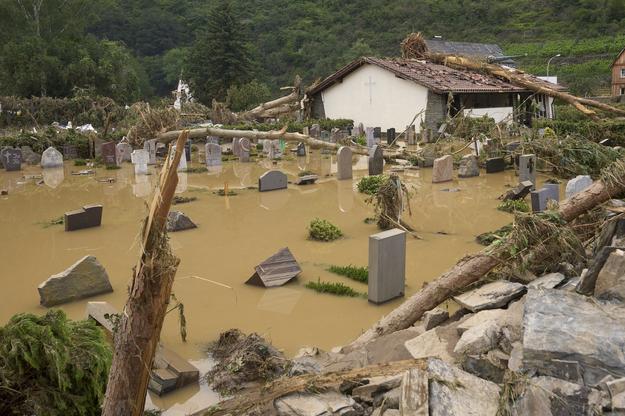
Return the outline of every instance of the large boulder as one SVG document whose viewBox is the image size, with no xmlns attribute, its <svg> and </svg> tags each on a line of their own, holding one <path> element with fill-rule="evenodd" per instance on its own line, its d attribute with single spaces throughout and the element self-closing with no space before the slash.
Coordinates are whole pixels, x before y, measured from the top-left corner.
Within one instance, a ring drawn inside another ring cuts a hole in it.
<svg viewBox="0 0 625 416">
<path fill-rule="evenodd" d="M 330 392 L 321 393 L 317 394 L 313 393 L 295 393 L 277 399 L 274 403 L 275 408 L 279 416 L 324 416 L 350 414 L 357 414 L 356 409 L 361 409 L 359 405 L 350 397 L 343 395 L 339 393 L 330 391 Z"/>
<path fill-rule="evenodd" d="M 499 280 L 482 286 L 476 289 L 464 293 L 453 298 L 459 305 L 473 312 L 490 309 L 500 308 L 506 306 L 509 302 L 522 296 L 526 289 L 524 285 L 503 280 Z"/>
<path fill-rule="evenodd" d="M 49 307 L 104 293 L 108 293 L 113 291 L 110 281 L 105 269 L 94 256 L 85 256 L 66 270 L 49 278 L 38 287 L 41 305 Z"/>
<path fill-rule="evenodd" d="M 437 327 L 403 343 L 405 347 L 413 358 L 417 359 L 433 357 L 442 359 L 448 362 L 454 362 L 453 348 L 456 343 L 458 338 L 456 333 L 456 329 L 450 329 Z"/>
<path fill-rule="evenodd" d="M 625 251 L 618 249 L 611 253 L 598 274 L 594 289 L 594 293 L 597 298 L 602 299 L 625 301 Z"/>
<path fill-rule="evenodd" d="M 197 228 L 197 225 L 187 216 L 183 213 L 178 211 L 169 212 L 167 220 L 167 232 L 176 232 L 190 229 Z"/>
<path fill-rule="evenodd" d="M 625 308 L 614 304 L 600 304 L 591 298 L 561 290 L 529 290 L 525 304 L 523 324 L 523 364 L 526 369 L 535 369 L 539 375 L 554 376 L 576 382 L 582 376 L 585 385 L 596 386 L 605 376 L 625 377 Z"/>
<path fill-rule="evenodd" d="M 41 155 L 38 154 L 34 152 L 30 146 L 23 146 L 21 147 L 22 155 L 22 159 L 26 164 L 31 165 L 36 165 L 40 164 L 41 160 Z"/>
</svg>

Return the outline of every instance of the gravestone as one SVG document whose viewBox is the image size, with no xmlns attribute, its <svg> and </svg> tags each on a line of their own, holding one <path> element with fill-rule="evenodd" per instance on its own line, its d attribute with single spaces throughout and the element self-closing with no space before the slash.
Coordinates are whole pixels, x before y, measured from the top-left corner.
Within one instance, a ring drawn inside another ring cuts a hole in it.
<svg viewBox="0 0 625 416">
<path fill-rule="evenodd" d="M 370 127 L 367 127 L 365 131 L 367 147 L 372 148 L 376 144 L 374 136 L 374 129 Z"/>
<path fill-rule="evenodd" d="M 149 159 L 148 164 L 156 164 L 156 157 L 157 143 L 156 139 L 152 139 L 144 142 L 144 150 L 147 150 Z"/>
<path fill-rule="evenodd" d="M 304 143 L 300 142 L 297 146 L 297 156 L 301 157 L 302 156 L 306 156 L 306 147 Z"/>
<path fill-rule="evenodd" d="M 101 146 L 101 155 L 103 163 L 107 166 L 117 166 L 116 150 L 116 146 L 115 142 L 111 142 L 103 143 Z"/>
<path fill-rule="evenodd" d="M 21 150 L 17 149 L 8 148 L 3 150 L 1 154 L 3 164 L 6 171 L 17 171 L 21 170 L 22 154 Z"/>
<path fill-rule="evenodd" d="M 409 145 L 415 145 L 417 144 L 416 127 L 413 125 L 411 125 L 406 127 L 407 128 L 406 135 L 406 143 Z"/>
<path fill-rule="evenodd" d="M 205 146 L 206 167 L 219 166 L 222 164 L 222 156 L 221 145 L 209 142 Z"/>
<path fill-rule="evenodd" d="M 384 161 L 383 156 L 383 151 L 381 147 L 375 144 L 371 150 L 368 162 L 368 167 L 369 175 L 372 176 L 377 175 L 381 175 L 383 172 Z"/>
<path fill-rule="evenodd" d="M 486 173 L 490 174 L 491 173 L 495 173 L 502 172 L 504 171 L 506 166 L 505 163 L 504 158 L 500 157 L 493 157 L 495 158 L 490 158 L 486 160 Z"/>
<path fill-rule="evenodd" d="M 321 129 L 319 124 L 314 124 L 310 127 L 310 131 L 309 135 L 314 138 L 319 138 L 321 134 Z"/>
<path fill-rule="evenodd" d="M 518 200 L 523 199 L 530 193 L 533 186 L 535 185 L 530 181 L 525 181 L 520 183 L 513 189 L 508 191 L 503 197 L 503 201 L 512 200 Z"/>
<path fill-rule="evenodd" d="M 148 170 L 149 154 L 147 150 L 134 150 L 131 154 L 131 163 L 134 165 L 135 175 L 148 175 Z"/>
<path fill-rule="evenodd" d="M 461 159 L 458 174 L 459 178 L 466 178 L 479 176 L 480 173 L 478 161 L 477 157 L 474 155 L 466 155 Z"/>
<path fill-rule="evenodd" d="M 191 161 L 191 156 L 192 144 L 190 140 L 187 140 L 184 145 L 185 155 L 186 161 L 189 162 Z"/>
<path fill-rule="evenodd" d="M 339 147 L 337 154 L 337 180 L 343 180 L 352 179 L 353 176 L 352 171 L 352 149 L 346 146 Z"/>
<path fill-rule="evenodd" d="M 64 221 L 65 231 L 71 231 L 100 226 L 102 217 L 103 207 L 102 205 L 87 205 L 78 210 L 67 212 L 64 215 Z"/>
<path fill-rule="evenodd" d="M 330 132 L 326 131 L 327 130 L 322 130 L 320 135 L 320 139 L 324 141 L 329 142 L 330 140 Z"/>
<path fill-rule="evenodd" d="M 263 150 L 262 150 L 265 155 L 268 155 L 270 152 L 273 145 L 271 140 L 263 140 Z"/>
<path fill-rule="evenodd" d="M 404 295 L 405 285 L 406 236 L 406 234 L 403 230 L 393 229 L 369 236 L 369 246 L 368 267 L 369 271 L 368 288 L 368 297 L 369 301 L 376 304 L 380 304 Z"/>
<path fill-rule="evenodd" d="M 183 151 L 182 155 L 181 155 L 177 170 L 179 172 L 183 172 L 187 170 L 187 163 L 186 158 Z M 172 161 L 176 152 L 176 147 L 175 145 L 171 147 L 170 157 Z"/>
<path fill-rule="evenodd" d="M 450 154 L 445 156 L 441 157 L 434 160 L 432 175 L 432 183 L 439 183 L 451 181 L 453 180 L 453 158 Z"/>
<path fill-rule="evenodd" d="M 241 138 L 239 141 L 240 148 L 240 152 L 239 157 L 240 162 L 246 163 L 250 162 L 250 149 L 251 147 L 250 140 L 246 138 Z"/>
<path fill-rule="evenodd" d="M 116 161 L 117 165 L 121 165 L 124 162 L 131 162 L 131 156 L 133 151 L 132 147 L 128 142 L 122 141 L 116 145 Z"/>
<path fill-rule="evenodd" d="M 541 212 L 547 209 L 547 205 L 549 198 L 552 194 L 549 189 L 545 188 L 538 189 L 540 190 L 530 192 L 531 194 L 532 212 Z"/>
<path fill-rule="evenodd" d="M 164 159 L 167 155 L 168 149 L 166 145 L 162 143 L 157 143 L 155 156 L 158 158 Z"/>
<path fill-rule="evenodd" d="M 64 144 L 63 147 L 62 151 L 64 160 L 68 160 L 75 159 L 78 157 L 78 152 L 76 146 L 72 144 Z"/>
<path fill-rule="evenodd" d="M 534 190 L 536 183 L 536 156 L 532 154 L 519 156 L 519 181 L 522 182 L 527 181 L 531 181 L 534 185 Z"/>
<path fill-rule="evenodd" d="M 283 189 L 287 189 L 287 176 L 283 172 L 274 170 L 275 171 L 269 171 L 260 176 L 259 181 L 259 192 L 263 192 Z"/>
<path fill-rule="evenodd" d="M 61 153 L 53 147 L 48 147 L 43 153 L 41 159 L 41 167 L 45 169 L 50 168 L 54 168 L 63 167 L 63 157 Z"/>
<path fill-rule="evenodd" d="M 567 199 L 580 192 L 592 185 L 593 181 L 591 177 L 587 175 L 580 175 L 570 180 L 567 184 L 565 193 Z"/>
<path fill-rule="evenodd" d="M 302 131 L 304 135 L 309 136 L 310 136 L 310 131 L 309 127 L 305 126 L 304 126 Z"/>
<path fill-rule="evenodd" d="M 240 157 L 240 139 L 238 138 L 233 138 L 232 143 L 232 154 L 235 156 Z"/>
<path fill-rule="evenodd" d="M 207 143 L 213 143 L 219 145 L 219 138 L 214 136 L 207 136 Z"/>
<path fill-rule="evenodd" d="M 547 189 L 548 193 L 547 198 L 556 202 L 560 202 L 560 185 L 558 184 L 552 184 L 548 183 L 543 185 L 543 189 Z"/>
<path fill-rule="evenodd" d="M 358 125 L 356 126 L 354 126 L 352 130 L 352 136 L 357 137 L 358 137 L 363 134 L 363 132 Z"/>
<path fill-rule="evenodd" d="M 342 133 L 340 129 L 338 128 L 333 128 L 331 131 L 330 141 L 333 143 L 335 143 L 342 139 Z"/>
<path fill-rule="evenodd" d="M 387 129 L 386 134 L 387 144 L 392 144 L 395 140 L 396 136 L 396 132 L 395 128 L 389 128 L 391 129 Z"/>
<path fill-rule="evenodd" d="M 29 165 L 37 165 L 40 163 L 41 159 L 41 155 L 38 154 L 34 152 L 30 146 L 23 146 L 21 147 L 22 153 L 22 160 L 23 162 L 28 164 Z"/>
<path fill-rule="evenodd" d="M 375 127 L 373 130 L 373 136 L 377 145 L 378 144 L 381 142 L 382 133 L 382 131 L 381 127 Z"/>
</svg>

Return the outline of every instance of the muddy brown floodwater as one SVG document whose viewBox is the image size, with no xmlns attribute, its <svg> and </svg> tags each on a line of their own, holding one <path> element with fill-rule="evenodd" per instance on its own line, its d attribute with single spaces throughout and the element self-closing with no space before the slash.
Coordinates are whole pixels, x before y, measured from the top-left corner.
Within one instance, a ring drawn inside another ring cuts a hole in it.
<svg viewBox="0 0 625 416">
<path fill-rule="evenodd" d="M 207 365 L 204 347 L 222 331 L 232 327 L 261 334 L 291 356 L 301 347 L 313 345 L 326 349 L 349 342 L 400 303 L 401 299 L 379 306 L 369 304 L 365 298 L 345 298 L 313 292 L 303 285 L 317 279 L 342 282 L 361 292 L 366 292 L 367 286 L 326 272 L 329 264 L 367 266 L 368 236 L 377 232 L 376 226 L 364 224 L 364 219 L 372 215 L 372 209 L 355 189 L 358 179 L 366 174 L 366 159 L 355 160 L 354 181 L 339 181 L 327 176 L 336 171 L 335 158 L 315 152 L 306 158 L 280 161 L 277 166 L 294 180 L 298 172 L 305 169 L 320 173 L 321 179 L 317 185 L 299 186 L 289 184 L 288 190 L 260 193 L 254 189 L 236 189 L 257 185 L 258 177 L 272 166 L 266 159 L 250 163 L 227 162 L 219 172 L 180 174 L 179 193 L 199 198 L 195 202 L 175 206 L 198 224 L 198 229 L 171 234 L 171 245 L 181 260 L 173 289 L 176 296 L 184 305 L 187 319 L 188 341 L 184 343 L 180 340 L 177 315 L 167 315 L 162 334 L 163 343 L 204 369 Z M 115 292 L 89 299 L 106 301 L 121 309 L 126 301 L 127 289 L 138 254 L 137 239 L 156 178 L 155 174 L 135 179 L 132 165 L 126 164 L 119 170 L 98 169 L 95 176 L 72 176 L 70 172 L 84 169 L 67 163 L 64 169 L 43 171 L 37 167 L 25 167 L 22 172 L 0 172 L 0 189 L 9 189 L 9 195 L 0 197 L 0 227 L 1 279 L 0 326 L 17 312 L 45 313 L 46 309 L 39 305 L 37 286 L 52 274 L 60 272 L 85 255 L 95 255 L 108 272 Z M 431 169 L 405 171 L 399 175 L 416 192 L 411 201 L 412 217 L 404 217 L 424 239 L 407 238 L 406 296 L 411 295 L 466 254 L 481 250 L 474 240 L 477 234 L 495 229 L 509 222 L 511 215 L 496 210 L 498 196 L 517 181 L 512 171 L 435 185 L 431 185 Z M 298 279 L 281 288 L 265 289 L 243 284 L 252 275 L 254 266 L 283 247 L 289 247 L 304 271 Z M 85 205 L 95 203 L 104 204 L 102 227 L 65 233 L 62 225 L 44 227 L 42 223 Z M 161 398 L 151 397 L 154 404 L 170 409 L 168 416 L 194 410 L 218 397 L 204 386 L 194 386 Z M 340 227 L 346 236 L 332 244 L 307 240 L 307 224 L 315 217 L 327 219 Z M 72 319 L 85 317 L 86 300 L 61 306 Z M 225 198 L 212 193 L 227 183 L 238 195 Z M 23 175 L 42 175 L 45 183 L 41 185 Z M 109 177 L 116 178 L 114 183 L 95 181 Z"/>
</svg>

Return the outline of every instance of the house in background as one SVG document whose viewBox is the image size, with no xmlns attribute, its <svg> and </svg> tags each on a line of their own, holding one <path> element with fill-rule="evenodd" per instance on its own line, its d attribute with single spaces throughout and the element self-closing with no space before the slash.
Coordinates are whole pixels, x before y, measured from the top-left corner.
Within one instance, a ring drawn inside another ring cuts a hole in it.
<svg viewBox="0 0 625 416">
<path fill-rule="evenodd" d="M 377 126 L 383 129 L 394 128 L 401 131 L 419 114 L 415 124 L 418 131 L 423 127 L 437 131 L 448 115 L 453 116 L 461 112 L 468 116 L 479 117 L 486 115 L 498 122 L 515 120 L 528 125 L 533 117 L 554 117 L 548 98 L 490 75 L 475 71 L 456 69 L 424 60 L 408 59 L 385 59 L 370 57 L 363 57 L 347 65 L 325 79 L 307 92 L 312 102 L 312 114 L 314 118 L 350 119 L 368 126 Z M 528 74 L 533 82 L 554 88 L 564 89 Z"/>
<path fill-rule="evenodd" d="M 502 48 L 496 44 L 491 44 L 447 41 L 440 38 L 436 38 L 425 41 L 429 51 L 435 53 L 468 57 L 480 60 L 493 62 L 511 67 L 516 67 L 516 63 L 512 57 L 504 55 Z"/>
<path fill-rule="evenodd" d="M 619 54 L 615 60 L 612 65 L 612 96 L 620 96 L 625 95 L 625 47 Z"/>
</svg>

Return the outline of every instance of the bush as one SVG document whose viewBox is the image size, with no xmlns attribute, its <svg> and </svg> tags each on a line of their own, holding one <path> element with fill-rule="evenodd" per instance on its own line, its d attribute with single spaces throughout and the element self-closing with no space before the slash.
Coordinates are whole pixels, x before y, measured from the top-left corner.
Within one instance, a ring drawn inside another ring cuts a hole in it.
<svg viewBox="0 0 625 416">
<path fill-rule="evenodd" d="M 347 277 L 347 278 L 364 283 L 368 283 L 368 267 L 359 267 L 350 265 L 348 266 L 341 266 L 331 265 L 328 270 L 329 271 L 336 274 Z"/>
<path fill-rule="evenodd" d="M 329 293 L 339 296 L 356 297 L 364 295 L 356 291 L 350 287 L 340 283 L 323 282 L 319 280 L 316 282 L 308 282 L 304 287 L 314 290 L 319 293 Z"/>
<path fill-rule="evenodd" d="M 250 110 L 258 105 L 271 99 L 271 93 L 267 85 L 254 80 L 246 84 L 239 86 L 231 86 L 227 92 L 227 101 L 230 105 L 230 109 L 235 112 Z"/>
<path fill-rule="evenodd" d="M 78 321 L 69 321 L 63 311 L 54 309 L 43 316 L 21 313 L 12 317 L 5 327 L 0 327 L 0 415 L 84 416 L 100 414 L 100 409 L 104 396 L 112 355 L 111 349 L 105 340 L 102 330 L 92 320 Z"/>
<path fill-rule="evenodd" d="M 332 241 L 342 237 L 343 233 L 339 228 L 328 221 L 316 218 L 311 221 L 308 229 L 310 239 L 320 241 Z"/>
<path fill-rule="evenodd" d="M 497 208 L 498 210 L 510 213 L 521 212 L 529 212 L 530 208 L 528 204 L 525 200 L 508 200 L 501 203 Z"/>
<path fill-rule="evenodd" d="M 334 128 L 338 128 L 343 129 L 353 125 L 353 120 L 343 119 L 325 119 L 319 120 L 311 119 L 304 122 L 297 122 L 292 120 L 287 122 L 287 132 L 301 132 L 304 127 L 310 127 L 314 124 L 320 124 L 321 129 L 329 131 Z M 284 122 L 278 123 L 243 123 L 231 125 L 223 125 L 224 129 L 245 130 L 255 129 L 259 131 L 281 130 L 284 126 Z"/>
<path fill-rule="evenodd" d="M 50 127 L 38 133 L 31 133 L 23 132 L 13 136 L 0 137 L 0 148 L 4 146 L 18 147 L 25 146 L 29 146 L 37 153 L 41 153 L 51 146 L 62 152 L 64 144 L 71 144 L 76 146 L 79 158 L 89 158 L 89 136 L 78 132 L 74 130 L 62 130 L 58 131 L 54 128 Z"/>
<path fill-rule="evenodd" d="M 365 194 L 372 195 L 377 193 L 382 184 L 388 180 L 388 176 L 382 175 L 376 175 L 374 176 L 370 176 L 364 177 L 358 182 L 357 187 L 358 191 Z"/>
</svg>

